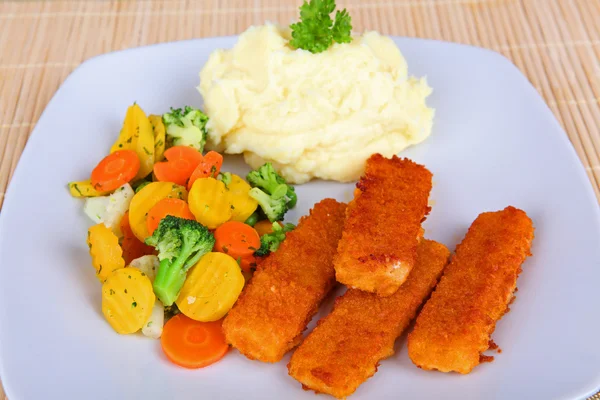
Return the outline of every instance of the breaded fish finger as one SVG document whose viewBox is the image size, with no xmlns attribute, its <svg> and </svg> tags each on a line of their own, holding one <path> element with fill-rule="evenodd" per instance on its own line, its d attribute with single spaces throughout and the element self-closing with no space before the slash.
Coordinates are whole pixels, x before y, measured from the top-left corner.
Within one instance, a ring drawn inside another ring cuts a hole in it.
<svg viewBox="0 0 600 400">
<path fill-rule="evenodd" d="M 472 224 L 463 240 L 458 246 L 435 291 L 417 318 L 415 327 L 408 339 L 408 347 L 409 355 L 414 364 L 421 368 L 429 370 L 435 369 L 445 372 L 454 371 L 464 374 L 468 373 L 481 362 L 481 353 L 488 349 L 491 335 L 497 322 L 507 310 L 515 289 L 517 277 L 521 270 L 522 263 L 530 254 L 530 249 L 534 234 L 534 230 L 532 222 L 525 212 L 510 206 L 501 211 L 481 213 Z"/>
<path fill-rule="evenodd" d="M 365 174 L 357 184 L 358 194 L 348 207 L 343 233 L 334 262 L 337 280 L 349 287 L 355 288 L 385 296 L 391 295 L 404 283 L 415 263 L 418 239 L 421 235 L 421 224 L 429 210 L 428 199 L 432 186 L 432 175 L 426 168 L 407 159 L 401 159 L 395 156 L 388 160 L 378 153 L 368 158 Z"/>
<path fill-rule="evenodd" d="M 265 362 L 278 362 L 285 353 L 297 345 L 302 338 L 301 334 L 316 311 L 322 300 L 335 283 L 332 259 L 341 235 L 346 205 L 331 199 L 325 199 L 315 205 L 308 216 L 302 217 L 296 229 L 289 233 L 279 249 L 260 264 L 253 277 L 223 322 L 223 328 L 227 342 L 247 357 Z"/>
<path fill-rule="evenodd" d="M 294 353 L 288 366 L 289 374 L 308 388 L 321 393 L 325 393 L 341 398 L 351 395 L 359 386 L 376 372 L 379 361 L 392 355 L 396 338 L 404 331 L 436 284 L 448 260 L 449 252 L 444 245 L 429 240 L 422 240 L 417 249 L 417 262 L 406 282 L 392 296 L 384 297 L 351 288 L 342 296 L 336 299 L 333 311 L 319 322 L 317 326 L 302 343 Z"/>
</svg>

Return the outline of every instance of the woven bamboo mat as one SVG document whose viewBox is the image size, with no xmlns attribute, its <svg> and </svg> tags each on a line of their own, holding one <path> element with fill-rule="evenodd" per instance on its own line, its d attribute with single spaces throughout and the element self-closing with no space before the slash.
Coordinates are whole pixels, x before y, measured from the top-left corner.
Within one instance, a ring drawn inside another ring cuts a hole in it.
<svg viewBox="0 0 600 400">
<path fill-rule="evenodd" d="M 266 20 L 287 24 L 296 17 L 300 0 L 208 0 L 204 1 L 170 0 L 113 1 L 72 0 L 68 1 L 36 1 L 0 2 L 0 207 L 8 183 L 27 140 L 41 113 L 56 90 L 73 69 L 84 60 L 101 53 L 155 43 L 194 38 L 238 34 L 252 24 L 259 24 Z M 347 8 L 351 13 L 355 32 L 373 28 L 385 34 L 440 39 L 490 48 L 510 58 L 540 92 L 566 131 L 585 167 L 600 200 L 600 16 L 600 0 L 353 0 L 338 0 L 338 6 Z M 0 399 L 5 399 L 0 388 Z"/>
</svg>

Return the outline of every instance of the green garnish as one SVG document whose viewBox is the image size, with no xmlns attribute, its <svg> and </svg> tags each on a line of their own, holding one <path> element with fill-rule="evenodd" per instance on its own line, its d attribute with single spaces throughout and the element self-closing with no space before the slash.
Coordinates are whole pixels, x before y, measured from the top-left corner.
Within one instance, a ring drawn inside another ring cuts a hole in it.
<svg viewBox="0 0 600 400">
<path fill-rule="evenodd" d="M 325 51 L 332 45 L 334 41 L 338 43 L 349 43 L 352 41 L 351 32 L 352 28 L 351 19 L 346 9 L 336 12 L 334 21 L 330 15 L 336 8 L 335 0 L 311 0 L 303 3 L 300 9 L 300 21 L 289 26 L 292 30 L 292 38 L 289 43 L 294 48 L 307 50 L 313 53 L 319 53 Z"/>
<path fill-rule="evenodd" d="M 71 187 L 74 189 L 78 192 L 80 196 L 83 196 L 83 194 L 79 188 L 78 184 L 74 183 L 73 184 L 72 182 Z"/>
</svg>

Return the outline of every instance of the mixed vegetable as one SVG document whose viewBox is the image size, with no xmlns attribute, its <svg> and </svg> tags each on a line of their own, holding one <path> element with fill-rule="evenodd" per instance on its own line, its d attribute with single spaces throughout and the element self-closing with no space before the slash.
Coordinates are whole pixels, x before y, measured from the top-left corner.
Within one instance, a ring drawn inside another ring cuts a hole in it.
<svg viewBox="0 0 600 400">
<path fill-rule="evenodd" d="M 268 163 L 249 173 L 246 180 L 237 175 L 221 171 L 223 156 L 215 151 L 204 152 L 207 136 L 206 124 L 209 119 L 202 111 L 194 108 L 174 109 L 163 115 L 148 115 L 135 103 L 127 111 L 120 134 L 110 150 L 110 154 L 99 162 L 88 179 L 68 184 L 72 197 L 85 198 L 84 212 L 95 224 L 88 229 L 87 242 L 96 276 L 102 284 L 102 312 L 113 329 L 120 334 L 141 333 L 148 337 L 161 340 L 162 347 L 168 359 L 182 367 L 201 368 L 222 359 L 229 348 L 221 331 L 221 321 L 237 300 L 246 282 L 264 257 L 276 250 L 294 225 L 282 222 L 287 211 L 295 206 L 297 199 L 295 191 Z"/>
</svg>

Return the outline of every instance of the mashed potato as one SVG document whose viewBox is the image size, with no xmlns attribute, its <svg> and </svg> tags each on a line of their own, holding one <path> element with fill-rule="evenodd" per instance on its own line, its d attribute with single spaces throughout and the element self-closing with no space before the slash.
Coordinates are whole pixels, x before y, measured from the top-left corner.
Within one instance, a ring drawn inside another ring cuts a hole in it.
<svg viewBox="0 0 600 400">
<path fill-rule="evenodd" d="M 326 51 L 318 54 L 289 48 L 290 31 L 271 24 L 248 29 L 231 50 L 216 50 L 200 73 L 200 92 L 204 98 L 205 110 L 209 116 L 209 147 L 232 154 L 243 153 L 247 163 L 254 168 L 269 160 L 287 180 L 293 183 L 303 183 L 315 178 L 319 178 L 344 182 L 357 180 L 363 171 L 366 159 L 373 153 L 380 153 L 388 157 L 399 152 L 408 146 L 422 141 L 430 135 L 434 110 L 427 107 L 425 99 L 432 92 L 425 79 L 408 78 L 407 63 L 392 40 L 375 32 L 369 32 L 357 37 L 349 44 L 335 44 Z"/>
</svg>

